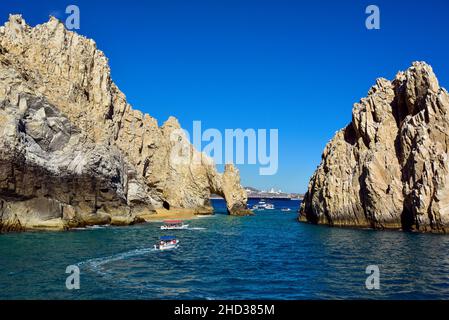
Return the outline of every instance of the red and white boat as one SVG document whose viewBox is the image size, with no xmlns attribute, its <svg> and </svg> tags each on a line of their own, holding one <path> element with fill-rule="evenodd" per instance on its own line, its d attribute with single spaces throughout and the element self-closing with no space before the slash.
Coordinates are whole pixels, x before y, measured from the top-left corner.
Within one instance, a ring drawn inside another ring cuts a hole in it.
<svg viewBox="0 0 449 320">
<path fill-rule="evenodd" d="M 166 220 L 165 222 L 164 220 L 164 225 L 161 226 L 161 229 L 164 230 L 178 230 L 187 229 L 189 225 L 188 224 L 184 224 L 182 220 Z"/>
</svg>

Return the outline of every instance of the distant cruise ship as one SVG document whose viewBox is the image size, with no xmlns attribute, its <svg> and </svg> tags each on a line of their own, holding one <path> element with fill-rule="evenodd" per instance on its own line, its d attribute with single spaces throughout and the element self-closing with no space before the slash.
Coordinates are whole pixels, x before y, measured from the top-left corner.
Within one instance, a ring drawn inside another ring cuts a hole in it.
<svg viewBox="0 0 449 320">
<path fill-rule="evenodd" d="M 276 191 L 273 187 L 268 191 L 264 190 L 260 191 L 254 188 L 248 187 L 246 189 L 248 196 L 249 199 L 283 199 L 287 200 L 296 199 L 302 199 L 304 195 L 294 193 L 294 194 L 283 192 L 280 190 Z"/>
<path fill-rule="evenodd" d="M 302 200 L 303 198 L 303 194 L 295 193 L 287 193 L 283 192 L 280 190 L 276 191 L 272 188 L 268 191 L 263 190 L 261 191 L 251 187 L 246 187 L 245 189 L 247 193 L 248 197 L 248 199 L 268 199 L 291 200 Z M 212 199 L 222 199 L 222 197 L 218 195 L 214 194 L 213 194 L 209 197 Z"/>
</svg>

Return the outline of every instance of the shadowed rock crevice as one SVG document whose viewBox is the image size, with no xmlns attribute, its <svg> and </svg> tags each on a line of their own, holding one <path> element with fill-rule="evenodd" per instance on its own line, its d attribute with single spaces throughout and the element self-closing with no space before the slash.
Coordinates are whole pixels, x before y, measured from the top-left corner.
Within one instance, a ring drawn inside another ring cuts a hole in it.
<svg viewBox="0 0 449 320">
<path fill-rule="evenodd" d="M 407 71 L 398 73 L 394 80 L 378 79 L 365 98 L 354 105 L 352 121 L 343 131 L 338 132 L 326 147 L 320 165 L 312 177 L 301 208 L 301 219 L 316 223 L 323 223 L 337 226 L 370 227 L 377 229 L 398 229 L 437 232 L 444 233 L 448 231 L 449 221 L 449 169 L 447 160 L 449 147 L 449 96 L 446 90 L 439 87 L 438 81 L 431 67 L 423 62 L 415 62 Z M 323 214 L 330 217 L 326 219 L 316 219 Z"/>
<path fill-rule="evenodd" d="M 357 134 L 351 122 L 344 130 L 344 140 L 349 144 L 353 146 L 356 144 L 357 140 Z"/>
</svg>

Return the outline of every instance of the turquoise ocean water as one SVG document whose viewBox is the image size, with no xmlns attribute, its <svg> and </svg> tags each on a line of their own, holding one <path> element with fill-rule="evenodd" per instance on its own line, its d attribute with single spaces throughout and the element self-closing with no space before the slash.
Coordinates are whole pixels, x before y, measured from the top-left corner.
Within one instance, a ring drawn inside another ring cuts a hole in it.
<svg viewBox="0 0 449 320">
<path fill-rule="evenodd" d="M 291 207 L 292 212 L 264 211 L 250 217 L 233 217 L 226 215 L 223 201 L 214 199 L 215 215 L 189 221 L 189 230 L 166 232 L 160 230 L 160 224 L 156 222 L 127 227 L 102 227 L 64 232 L 39 232 L 6 234 L 0 235 L 0 299 L 445 299 L 449 298 L 449 236 L 332 228 L 298 223 L 295 219 L 299 201 L 275 201 L 276 208 Z M 180 241 L 180 247 L 172 251 L 160 252 L 153 250 L 153 244 L 160 235 L 176 235 Z M 378 265 L 380 270 L 380 290 L 367 290 L 365 286 L 367 265 Z M 80 290 L 66 290 L 66 268 L 69 264 L 80 267 Z"/>
</svg>

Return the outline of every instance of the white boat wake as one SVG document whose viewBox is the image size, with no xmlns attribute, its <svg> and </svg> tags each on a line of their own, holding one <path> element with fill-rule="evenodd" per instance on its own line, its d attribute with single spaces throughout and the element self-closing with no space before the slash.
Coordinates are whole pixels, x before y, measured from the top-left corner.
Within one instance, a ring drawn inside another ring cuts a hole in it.
<svg viewBox="0 0 449 320">
<path fill-rule="evenodd" d="M 76 264 L 79 268 L 85 266 L 89 269 L 96 271 L 99 271 L 100 268 L 106 264 L 126 259 L 132 257 L 144 255 L 156 251 L 154 248 L 143 248 L 139 249 L 133 250 L 126 252 L 99 258 L 95 258 L 80 262 Z"/>
<path fill-rule="evenodd" d="M 94 225 L 90 226 L 82 227 L 71 228 L 70 230 L 83 231 L 91 230 L 104 229 L 111 226 L 108 224 L 106 225 Z"/>
</svg>

